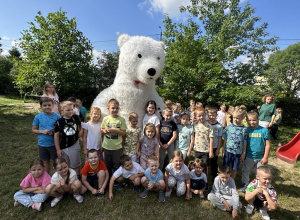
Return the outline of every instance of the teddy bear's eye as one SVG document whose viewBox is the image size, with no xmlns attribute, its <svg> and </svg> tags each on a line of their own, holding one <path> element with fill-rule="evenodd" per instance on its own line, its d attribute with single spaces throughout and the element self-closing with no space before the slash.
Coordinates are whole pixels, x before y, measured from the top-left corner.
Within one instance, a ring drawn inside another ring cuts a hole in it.
<svg viewBox="0 0 300 220">
<path fill-rule="evenodd" d="M 142 55 L 140 54 L 137 55 L 139 56 L 137 57 L 142 58 Z"/>
<path fill-rule="evenodd" d="M 157 57 L 157 60 L 160 60 L 160 57 Z"/>
</svg>

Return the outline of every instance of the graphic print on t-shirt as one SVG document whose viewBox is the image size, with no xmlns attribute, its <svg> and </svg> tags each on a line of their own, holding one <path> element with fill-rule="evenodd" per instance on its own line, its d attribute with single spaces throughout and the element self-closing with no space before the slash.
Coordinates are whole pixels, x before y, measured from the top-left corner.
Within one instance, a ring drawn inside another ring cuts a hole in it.
<svg viewBox="0 0 300 220">
<path fill-rule="evenodd" d="M 117 123 L 113 123 L 109 122 L 106 124 L 106 129 L 112 128 L 116 128 L 121 129 L 121 122 L 118 121 Z M 106 133 L 105 136 L 106 138 L 111 139 L 118 139 L 118 134 L 114 133 Z"/>
<path fill-rule="evenodd" d="M 65 125 L 63 130 L 66 135 L 66 136 L 70 136 L 75 135 L 77 128 L 77 127 L 76 123 L 72 122 L 67 122 L 69 123 L 65 123 L 67 124 Z"/>
</svg>

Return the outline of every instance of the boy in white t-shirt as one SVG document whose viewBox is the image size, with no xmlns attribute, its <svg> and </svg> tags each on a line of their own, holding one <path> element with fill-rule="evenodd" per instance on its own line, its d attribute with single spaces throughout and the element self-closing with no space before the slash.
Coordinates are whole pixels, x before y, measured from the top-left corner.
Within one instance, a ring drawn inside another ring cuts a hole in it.
<svg viewBox="0 0 300 220">
<path fill-rule="evenodd" d="M 117 186 L 117 190 L 121 190 L 124 187 L 129 183 L 130 183 L 134 185 L 134 192 L 139 192 L 139 187 L 141 183 L 141 177 L 144 176 L 144 169 L 137 163 L 132 161 L 132 159 L 127 155 L 121 155 L 120 160 L 121 166 L 114 172 L 110 180 L 109 189 L 109 199 L 112 200 L 113 198 L 113 191 L 112 193 L 114 183 L 115 181 L 119 182 L 119 185 Z"/>
</svg>

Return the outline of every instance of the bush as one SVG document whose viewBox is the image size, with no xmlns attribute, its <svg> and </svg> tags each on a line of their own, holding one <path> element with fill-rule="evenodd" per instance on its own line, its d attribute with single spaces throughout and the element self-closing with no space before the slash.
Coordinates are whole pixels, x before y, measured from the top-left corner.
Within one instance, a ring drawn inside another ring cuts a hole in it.
<svg viewBox="0 0 300 220">
<path fill-rule="evenodd" d="M 276 107 L 280 107 L 283 108 L 283 116 L 282 123 L 283 125 L 294 126 L 300 126 L 300 99 L 284 97 L 277 97 L 275 101 Z"/>
</svg>

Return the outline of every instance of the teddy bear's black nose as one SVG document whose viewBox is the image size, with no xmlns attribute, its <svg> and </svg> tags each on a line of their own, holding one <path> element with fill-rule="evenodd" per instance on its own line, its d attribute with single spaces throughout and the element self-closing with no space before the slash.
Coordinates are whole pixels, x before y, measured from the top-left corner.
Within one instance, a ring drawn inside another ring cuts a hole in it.
<svg viewBox="0 0 300 220">
<path fill-rule="evenodd" d="M 149 76 L 154 76 L 156 74 L 156 70 L 154 68 L 150 68 L 150 70 L 149 68 L 147 72 Z"/>
</svg>

